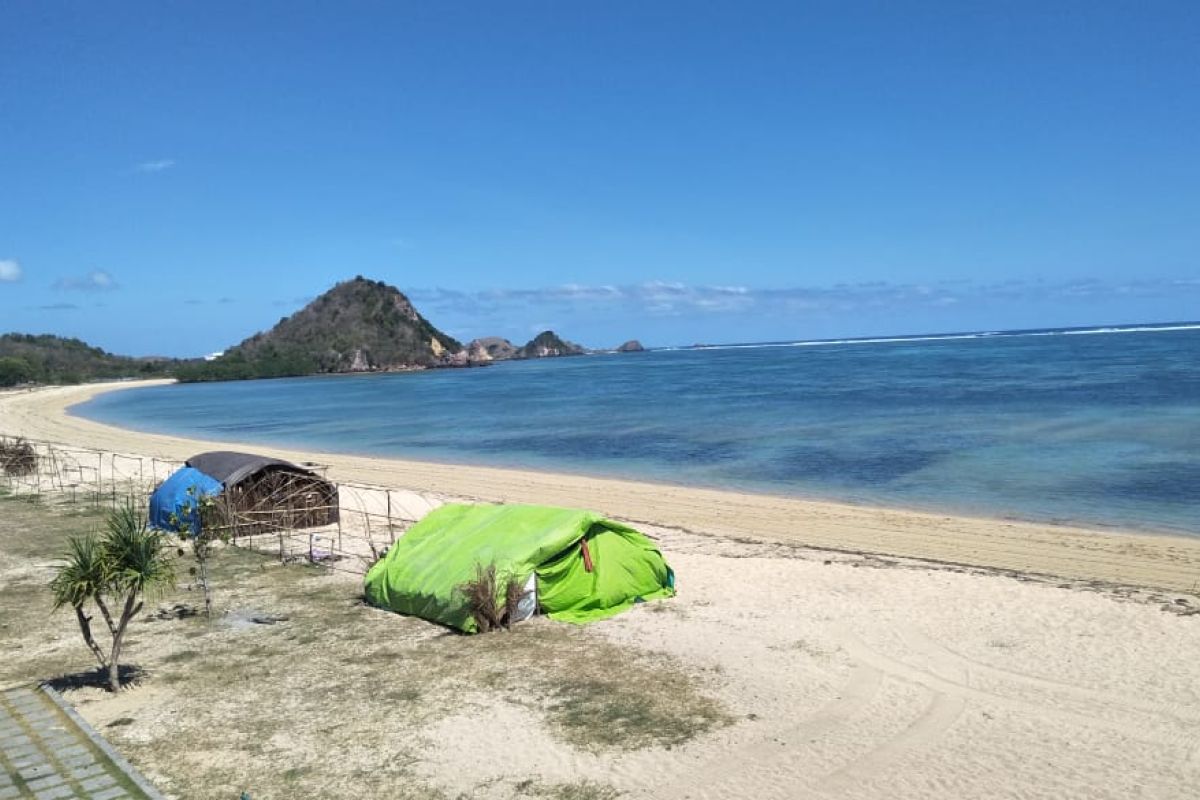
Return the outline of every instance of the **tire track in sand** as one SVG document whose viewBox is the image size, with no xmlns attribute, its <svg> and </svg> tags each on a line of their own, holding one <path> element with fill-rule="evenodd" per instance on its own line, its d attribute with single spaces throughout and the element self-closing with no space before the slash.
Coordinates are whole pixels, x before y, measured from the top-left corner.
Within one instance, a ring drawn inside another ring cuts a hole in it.
<svg viewBox="0 0 1200 800">
<path fill-rule="evenodd" d="M 962 655 L 949 648 L 934 641 L 913 626 L 905 626 L 900 629 L 902 636 L 910 647 L 923 655 L 955 660 L 968 666 L 977 673 L 988 675 L 995 679 L 1031 688 L 1065 695 L 1079 702 L 1094 706 L 1099 710 L 1114 709 L 1138 712 L 1171 719 L 1181 724 L 1190 726 L 1200 724 L 1200 711 L 1159 703 L 1149 702 L 1107 691 L 1074 685 L 1039 676 L 995 666 Z"/>
<path fill-rule="evenodd" d="M 1200 785 L 1200 734 L 1195 734 L 1197 716 L 1187 709 L 1143 701 L 1113 692 L 1081 687 L 1042 677 L 996 667 L 965 657 L 936 642 L 913 626 L 905 625 L 898 628 L 905 643 L 913 650 L 940 663 L 957 662 L 970 667 L 974 671 L 1020 686 L 1058 694 L 1060 703 L 1063 695 L 1084 706 L 1086 719 L 1099 720 L 1101 716 L 1115 712 L 1153 716 L 1158 722 L 1176 725 L 1178 731 L 1166 733 L 1162 738 L 1156 737 L 1143 722 L 1136 722 L 1128 716 L 1122 721 L 1105 721 L 1100 727 L 1131 737 L 1183 748 L 1183 757 L 1179 762 L 1181 771 L 1191 776 L 1191 785 Z M 1149 776 L 1144 787 L 1162 789 L 1162 796 L 1169 797 L 1178 786 L 1162 775 Z"/>
<path fill-rule="evenodd" d="M 929 749 L 950 729 L 967 708 L 967 695 L 924 687 L 931 695 L 923 712 L 901 731 L 823 778 L 815 787 L 820 793 L 837 795 L 845 793 L 857 784 L 875 781 L 891 773 L 894 763 L 910 755 Z M 938 659 L 932 666 L 933 672 L 949 683 L 970 685 L 970 672 L 967 666 L 949 659 Z"/>
<path fill-rule="evenodd" d="M 799 723 L 778 729 L 767 738 L 758 736 L 725 753 L 721 758 L 708 761 L 698 770 L 689 772 L 687 782 L 703 788 L 691 796 L 723 800 L 733 797 L 778 798 L 791 800 L 810 767 L 790 749 L 785 750 L 775 745 L 777 739 L 789 744 L 804 739 L 819 738 L 859 717 L 879 693 L 884 677 L 882 671 L 858 662 L 837 697 Z"/>
<path fill-rule="evenodd" d="M 843 638 L 843 646 L 852 657 L 878 669 L 887 675 L 934 691 L 957 695 L 1037 718 L 1053 716 L 1081 727 L 1104 730 L 1145 743 L 1174 747 L 1181 745 L 1178 733 L 1160 734 L 1129 721 L 1117 722 L 1092 715 L 1056 708 L 1040 702 L 1015 698 L 974 687 L 965 682 L 949 679 L 926 667 L 914 665 L 873 650 L 851 632 Z M 937 659 L 936 654 L 926 654 L 927 660 Z M 943 657 L 938 662 L 945 664 L 949 658 Z"/>
</svg>

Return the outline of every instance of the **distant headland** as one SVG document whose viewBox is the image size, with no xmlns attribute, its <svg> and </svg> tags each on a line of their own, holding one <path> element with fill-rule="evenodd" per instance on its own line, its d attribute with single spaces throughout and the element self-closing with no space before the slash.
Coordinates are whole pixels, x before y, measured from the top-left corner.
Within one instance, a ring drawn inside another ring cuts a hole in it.
<svg viewBox="0 0 1200 800">
<path fill-rule="evenodd" d="M 118 378 L 175 377 L 181 382 L 235 380 L 327 374 L 406 371 L 423 369 L 482 366 L 501 361 L 582 355 L 591 352 L 636 352 L 645 349 L 633 339 L 611 350 L 591 351 L 546 329 L 521 346 L 499 337 L 482 337 L 465 344 L 440 330 L 421 314 L 400 290 L 383 282 L 359 276 L 337 284 L 265 332 L 260 332 L 218 354 L 189 360 L 160 357 L 134 358 L 112 354 L 78 340 L 49 335 L 6 334 L 0 337 L 0 387 L 32 383 L 69 383 Z"/>
</svg>

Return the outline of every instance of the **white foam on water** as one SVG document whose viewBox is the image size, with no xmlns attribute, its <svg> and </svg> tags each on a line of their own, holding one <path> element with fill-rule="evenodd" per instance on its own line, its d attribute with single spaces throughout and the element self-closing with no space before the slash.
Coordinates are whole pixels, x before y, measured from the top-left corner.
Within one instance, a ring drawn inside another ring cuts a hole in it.
<svg viewBox="0 0 1200 800">
<path fill-rule="evenodd" d="M 791 347 L 810 347 L 858 344 L 894 343 L 980 339 L 985 338 L 1015 338 L 1041 336 L 1086 335 L 1200 330 L 1200 323 L 1155 326 L 1151 325 L 1030 331 L 987 331 L 929 335 L 813 340 L 802 340 L 798 341 L 709 345 L 696 345 L 688 347 L 667 347 L 654 349 L 661 352 L 692 350 L 725 350 Z"/>
</svg>

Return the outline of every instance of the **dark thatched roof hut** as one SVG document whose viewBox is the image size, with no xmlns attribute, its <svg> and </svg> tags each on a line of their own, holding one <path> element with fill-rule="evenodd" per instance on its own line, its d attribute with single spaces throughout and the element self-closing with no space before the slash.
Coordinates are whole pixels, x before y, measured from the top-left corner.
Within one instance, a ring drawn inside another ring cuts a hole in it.
<svg viewBox="0 0 1200 800">
<path fill-rule="evenodd" d="M 338 522 L 338 491 L 336 485 L 310 470 L 287 461 L 254 454 L 229 451 L 215 451 L 198 454 L 187 460 L 185 466 L 167 479 L 151 496 L 151 522 L 162 528 L 177 527 L 180 520 L 190 523 L 194 529 L 199 529 L 200 521 L 190 510 L 197 496 L 212 496 L 211 519 L 207 512 L 203 522 L 229 528 L 232 535 L 239 536 L 328 525 Z"/>
</svg>

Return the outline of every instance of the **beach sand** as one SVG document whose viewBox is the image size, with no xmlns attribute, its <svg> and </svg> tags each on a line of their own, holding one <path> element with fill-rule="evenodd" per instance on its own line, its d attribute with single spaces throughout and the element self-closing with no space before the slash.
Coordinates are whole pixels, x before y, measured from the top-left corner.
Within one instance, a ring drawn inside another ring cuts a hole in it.
<svg viewBox="0 0 1200 800">
<path fill-rule="evenodd" d="M 1200 538 L 1093 530 L 1001 519 L 977 518 L 632 481 L 541 472 L 332 454 L 134 432 L 68 415 L 66 409 L 104 392 L 155 384 L 163 381 L 95 384 L 0 395 L 0 433 L 83 447 L 183 460 L 199 451 L 214 449 L 259 449 L 292 461 L 312 461 L 330 465 L 329 477 L 340 481 L 371 484 L 486 501 L 523 502 L 590 508 L 628 521 L 729 538 L 747 538 L 843 552 L 886 555 L 1058 579 L 1189 592 L 1200 592 Z"/>
<path fill-rule="evenodd" d="M 674 748 L 587 750 L 570 745 L 546 722 L 538 702 L 500 702 L 481 693 L 457 713 L 436 716 L 418 731 L 388 728 L 383 718 L 367 737 L 328 739 L 300 724 L 267 755 L 276 760 L 327 753 L 332 785 L 343 777 L 360 797 L 391 797 L 387 786 L 354 777 L 373 768 L 377 741 L 421 741 L 414 770 L 449 796 L 516 797 L 527 780 L 547 786 L 582 780 L 639 798 L 1079 798 L 1185 798 L 1200 788 L 1200 616 L 1195 592 L 1200 576 L 1200 541 L 891 510 L 613 480 L 258 448 L 287 458 L 329 463 L 331 477 L 462 497 L 585 506 L 642 524 L 660 543 L 679 576 L 679 596 L 585 628 L 581 640 L 621 644 L 683 665 L 727 711 L 732 723 Z M 64 409 L 113 386 L 85 386 L 0 396 L 0 432 L 95 448 L 181 459 L 199 450 L 236 445 L 130 432 L 68 416 Z M 152 685 L 113 699 L 98 692 L 76 698 L 85 717 L 100 726 L 127 716 L 137 724 L 103 729 L 143 767 L 169 785 L 179 762 L 157 754 L 155 742 L 176 739 L 181 712 L 205 714 L 206 703 L 164 699 Z M 399 634 L 402 618 L 385 615 L 369 620 L 376 637 Z M 203 751 L 194 757 L 216 762 L 244 756 Z M 225 698 L 227 710 L 254 696 Z M 609 797 L 613 794 L 561 794 L 565 797 Z"/>
</svg>

